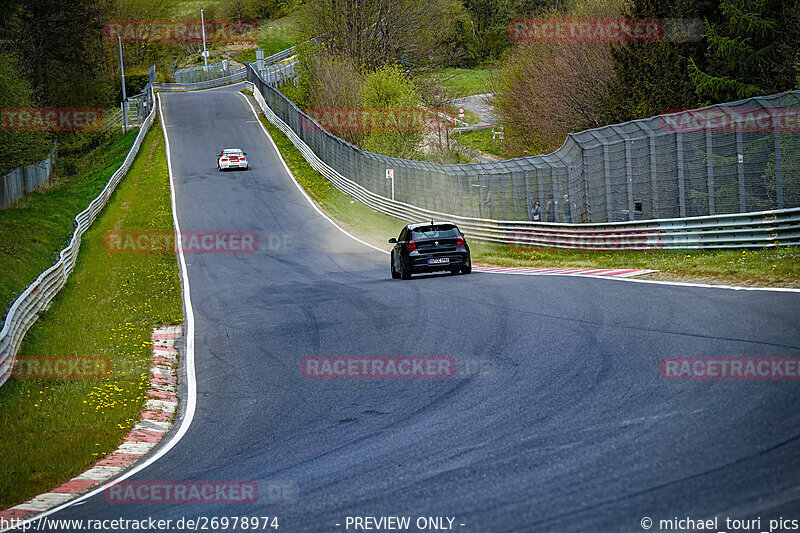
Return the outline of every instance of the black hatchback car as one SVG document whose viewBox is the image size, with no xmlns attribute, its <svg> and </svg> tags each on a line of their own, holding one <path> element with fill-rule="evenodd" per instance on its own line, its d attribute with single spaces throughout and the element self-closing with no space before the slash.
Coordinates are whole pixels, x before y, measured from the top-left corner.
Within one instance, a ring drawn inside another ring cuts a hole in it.
<svg viewBox="0 0 800 533">
<path fill-rule="evenodd" d="M 463 234 L 453 222 L 431 222 L 414 224 L 404 227 L 397 239 L 393 238 L 387 242 L 395 244 L 391 254 L 391 272 L 392 278 L 410 279 L 412 274 L 449 270 L 452 274 L 463 273 L 468 275 L 471 271 L 470 251 L 465 238 Z"/>
</svg>

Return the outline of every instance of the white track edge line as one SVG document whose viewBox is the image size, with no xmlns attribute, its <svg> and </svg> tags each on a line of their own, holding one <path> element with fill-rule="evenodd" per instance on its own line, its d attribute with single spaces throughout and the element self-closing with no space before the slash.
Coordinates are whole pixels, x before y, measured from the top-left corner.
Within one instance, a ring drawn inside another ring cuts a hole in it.
<svg viewBox="0 0 800 533">
<path fill-rule="evenodd" d="M 186 433 L 193 420 L 196 408 L 196 380 L 194 350 L 194 338 L 195 330 L 194 315 L 191 303 L 188 275 L 182 244 L 178 238 L 178 252 L 183 286 L 184 304 L 186 311 L 186 354 L 185 361 L 187 373 L 187 405 L 184 418 L 180 422 L 179 428 L 162 448 L 139 464 L 126 471 L 112 481 L 104 483 L 81 496 L 26 520 L 18 524 L 15 529 L 27 530 L 26 525 L 83 501 L 122 481 L 146 468 L 168 453 L 182 438 Z M 165 143 L 165 150 L 170 181 L 171 197 L 174 224 L 176 232 L 181 233 L 177 215 L 176 192 L 171 163 L 170 151 L 165 122 L 161 106 L 161 99 L 159 94 L 158 98 L 159 112 Z"/>
<path fill-rule="evenodd" d="M 343 233 L 352 239 L 360 243 L 373 249 L 388 255 L 390 252 L 382 249 L 363 240 L 353 235 L 340 226 L 321 210 L 307 193 L 301 187 L 286 163 L 280 151 L 268 131 L 260 120 L 256 111 L 252 104 L 243 93 L 239 92 L 253 112 L 263 132 L 274 148 L 283 166 L 297 188 L 315 210 L 331 224 Z"/>
</svg>

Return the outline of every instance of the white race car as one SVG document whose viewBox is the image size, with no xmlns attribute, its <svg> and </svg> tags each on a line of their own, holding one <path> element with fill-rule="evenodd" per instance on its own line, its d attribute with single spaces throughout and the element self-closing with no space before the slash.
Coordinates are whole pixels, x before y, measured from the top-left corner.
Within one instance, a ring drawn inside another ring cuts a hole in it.
<svg viewBox="0 0 800 533">
<path fill-rule="evenodd" d="M 222 150 L 221 154 L 217 154 L 217 167 L 219 171 L 230 169 L 248 169 L 248 163 L 245 152 L 237 148 L 228 148 Z"/>
</svg>

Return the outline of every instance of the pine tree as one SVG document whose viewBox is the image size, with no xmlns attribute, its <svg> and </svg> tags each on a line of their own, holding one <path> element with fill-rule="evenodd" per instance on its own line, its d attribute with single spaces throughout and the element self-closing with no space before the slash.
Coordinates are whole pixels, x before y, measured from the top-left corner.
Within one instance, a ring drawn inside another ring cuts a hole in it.
<svg viewBox="0 0 800 533">
<path fill-rule="evenodd" d="M 608 122 L 619 122 L 651 116 L 670 110 L 695 107 L 698 102 L 697 94 L 688 74 L 688 58 L 699 57 L 699 65 L 704 66 L 704 44 L 696 39 L 666 39 L 659 42 L 631 42 L 612 45 L 612 56 L 615 79 L 609 88 L 608 105 Z M 679 0 L 675 2 L 664 2 L 660 0 L 633 0 L 626 14 L 628 18 L 678 19 L 695 20 L 709 17 L 713 19 L 718 11 L 716 0 Z"/>
<path fill-rule="evenodd" d="M 706 18 L 704 25 L 707 48 L 705 56 L 707 67 L 702 68 L 694 57 L 690 59 L 688 65 L 689 76 L 698 96 L 713 104 L 792 89 L 795 64 L 796 29 L 791 26 L 800 24 L 797 5 L 790 0 L 720 0 L 720 18 L 712 23 Z"/>
</svg>

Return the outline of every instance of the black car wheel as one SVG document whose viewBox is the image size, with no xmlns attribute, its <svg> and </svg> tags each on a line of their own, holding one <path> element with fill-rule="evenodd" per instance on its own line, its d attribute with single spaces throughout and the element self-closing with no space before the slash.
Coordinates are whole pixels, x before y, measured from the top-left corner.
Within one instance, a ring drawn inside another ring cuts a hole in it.
<svg viewBox="0 0 800 533">
<path fill-rule="evenodd" d="M 464 266 L 461 267 L 461 272 L 464 274 L 470 274 L 472 269 L 471 268 L 471 258 L 468 256 Z"/>
<path fill-rule="evenodd" d="M 405 267 L 401 259 L 399 262 L 400 268 L 400 278 L 403 280 L 410 280 L 411 278 L 411 274 Z"/>
<path fill-rule="evenodd" d="M 392 279 L 400 279 L 400 274 L 396 271 L 395 266 L 395 257 L 394 252 L 392 252 L 390 261 L 391 275 Z"/>
</svg>

